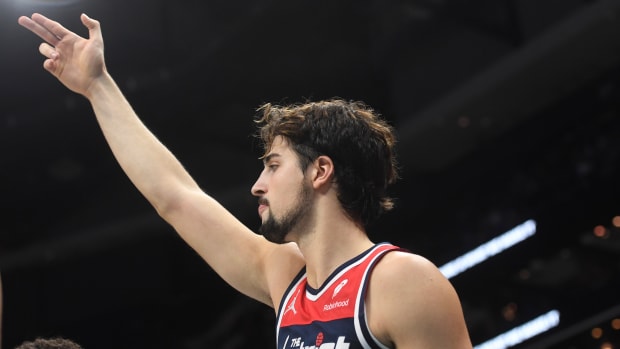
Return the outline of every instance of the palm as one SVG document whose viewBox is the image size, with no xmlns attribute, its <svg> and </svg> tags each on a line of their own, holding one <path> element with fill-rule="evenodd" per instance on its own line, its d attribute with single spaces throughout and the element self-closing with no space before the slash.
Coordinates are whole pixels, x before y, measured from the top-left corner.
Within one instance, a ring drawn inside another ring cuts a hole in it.
<svg viewBox="0 0 620 349">
<path fill-rule="evenodd" d="M 90 85 L 92 81 L 103 73 L 105 69 L 103 55 L 103 45 L 100 41 L 93 39 L 85 39 L 74 34 L 63 38 L 55 48 L 59 55 L 58 59 L 51 64 L 49 69 L 62 83 L 75 92 L 84 94 Z"/>
</svg>

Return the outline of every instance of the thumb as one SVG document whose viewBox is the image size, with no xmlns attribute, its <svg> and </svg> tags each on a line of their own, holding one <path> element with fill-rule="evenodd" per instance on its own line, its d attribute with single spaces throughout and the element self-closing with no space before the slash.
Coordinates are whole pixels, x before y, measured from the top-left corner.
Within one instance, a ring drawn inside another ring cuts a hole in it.
<svg viewBox="0 0 620 349">
<path fill-rule="evenodd" d="M 89 36 L 91 39 L 96 37 L 101 38 L 101 32 L 100 25 L 99 21 L 93 19 L 89 17 L 84 13 L 82 13 L 80 17 L 81 21 L 82 21 L 83 25 L 87 27 L 89 31 Z"/>
</svg>

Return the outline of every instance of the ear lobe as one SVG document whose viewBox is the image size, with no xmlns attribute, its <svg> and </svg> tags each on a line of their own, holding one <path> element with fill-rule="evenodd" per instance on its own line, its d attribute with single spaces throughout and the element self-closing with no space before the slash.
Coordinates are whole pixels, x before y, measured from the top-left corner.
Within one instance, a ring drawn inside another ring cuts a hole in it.
<svg viewBox="0 0 620 349">
<path fill-rule="evenodd" d="M 334 165 L 332 160 L 328 156 L 322 155 L 317 158 L 314 162 L 313 187 L 317 188 L 323 186 L 323 185 L 331 183 L 334 175 Z"/>
</svg>

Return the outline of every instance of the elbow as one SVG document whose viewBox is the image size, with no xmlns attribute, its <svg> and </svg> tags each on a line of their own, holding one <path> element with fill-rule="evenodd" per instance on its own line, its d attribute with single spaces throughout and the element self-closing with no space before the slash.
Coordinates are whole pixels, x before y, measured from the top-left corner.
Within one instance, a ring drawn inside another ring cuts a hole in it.
<svg viewBox="0 0 620 349">
<path fill-rule="evenodd" d="M 156 195 L 147 199 L 154 208 L 158 215 L 168 222 L 175 216 L 180 212 L 182 212 L 187 204 L 185 202 L 187 200 L 183 194 L 179 191 L 173 192 L 167 192 L 160 195 Z"/>
<path fill-rule="evenodd" d="M 150 201 L 159 216 L 169 223 L 175 226 L 175 224 L 197 214 L 200 210 L 200 208 L 208 204 L 209 198 L 203 191 L 198 188 L 194 188 L 190 189 L 183 189 L 170 191 L 160 197 L 156 200 Z"/>
</svg>

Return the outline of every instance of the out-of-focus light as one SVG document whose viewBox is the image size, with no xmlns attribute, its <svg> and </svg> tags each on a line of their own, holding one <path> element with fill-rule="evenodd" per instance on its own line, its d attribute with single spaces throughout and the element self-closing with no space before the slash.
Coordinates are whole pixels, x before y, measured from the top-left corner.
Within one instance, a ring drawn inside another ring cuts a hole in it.
<svg viewBox="0 0 620 349">
<path fill-rule="evenodd" d="M 611 321 L 611 325 L 612 329 L 616 330 L 620 330 L 620 318 L 615 318 Z"/>
<path fill-rule="evenodd" d="M 612 218 L 612 224 L 616 227 L 620 228 L 620 216 L 616 216 Z"/>
<path fill-rule="evenodd" d="M 65 5 L 80 2 L 80 0 L 18 0 L 18 2 L 28 4 L 32 4 L 51 5 Z"/>
<path fill-rule="evenodd" d="M 523 269 L 519 271 L 518 275 L 521 280 L 528 280 L 531 276 L 531 274 L 529 270 L 527 269 Z"/>
<path fill-rule="evenodd" d="M 612 349 L 614 348 L 613 344 L 609 342 L 606 342 L 601 344 L 601 349 Z"/>
<path fill-rule="evenodd" d="M 491 257 L 507 249 L 533 235 L 536 231 L 536 222 L 533 220 L 528 220 L 497 237 L 483 244 L 471 251 L 445 264 L 439 268 L 445 277 L 449 279 L 482 262 Z"/>
<path fill-rule="evenodd" d="M 598 225 L 594 227 L 593 232 L 596 237 L 603 238 L 607 238 L 608 236 L 608 231 L 605 227 L 601 225 Z"/>
<path fill-rule="evenodd" d="M 601 338 L 603 334 L 603 331 L 600 327 L 596 327 L 591 330 L 591 334 L 592 338 L 596 339 L 600 339 Z"/>
<path fill-rule="evenodd" d="M 512 302 L 508 304 L 502 309 L 502 315 L 506 321 L 513 321 L 516 317 L 517 312 L 518 308 L 516 304 Z"/>
<path fill-rule="evenodd" d="M 460 116 L 458 119 L 457 123 L 459 127 L 464 128 L 466 128 L 470 126 L 471 122 L 470 118 L 467 116 Z"/>
<path fill-rule="evenodd" d="M 82 2 L 79 0 L 14 0 L 14 3 L 19 6 L 42 6 L 53 7 L 62 7 Z"/>
<path fill-rule="evenodd" d="M 557 326 L 560 321 L 560 313 L 556 310 L 552 310 L 547 313 L 540 316 L 524 324 L 514 328 L 487 341 L 475 346 L 474 349 L 503 349 L 514 346 L 541 333 L 545 332 Z"/>
</svg>

